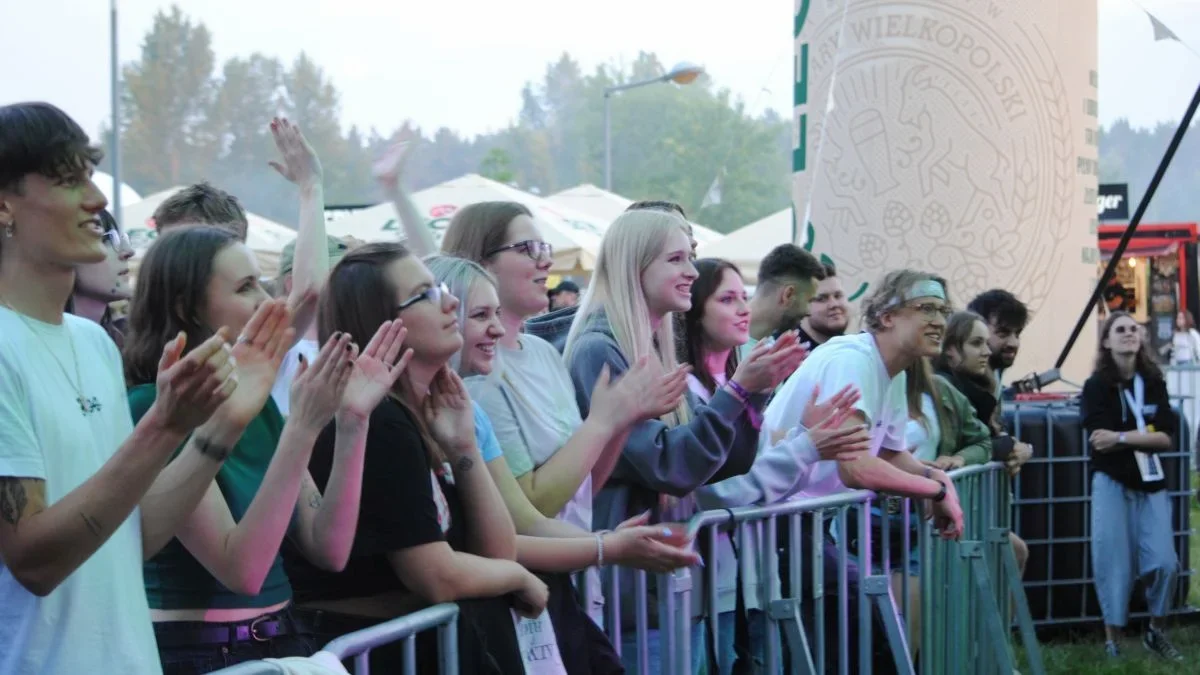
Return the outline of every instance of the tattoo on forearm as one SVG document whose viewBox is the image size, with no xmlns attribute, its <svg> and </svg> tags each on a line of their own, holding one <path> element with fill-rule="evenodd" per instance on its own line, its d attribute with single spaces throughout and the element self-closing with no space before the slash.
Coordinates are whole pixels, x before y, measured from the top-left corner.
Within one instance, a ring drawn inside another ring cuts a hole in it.
<svg viewBox="0 0 1200 675">
<path fill-rule="evenodd" d="M 221 462 L 228 458 L 232 449 L 218 445 L 207 439 L 197 437 L 196 442 L 197 450 L 203 455 L 217 462 Z"/>
<path fill-rule="evenodd" d="M 454 466 L 454 473 L 457 475 L 461 475 L 466 473 L 473 468 L 474 464 L 475 464 L 472 458 L 464 456 L 457 460 Z"/>
<path fill-rule="evenodd" d="M 0 478 L 0 519 L 15 528 L 21 519 L 28 504 L 28 497 L 21 478 Z"/>
<path fill-rule="evenodd" d="M 314 489 L 309 496 L 308 503 L 309 507 L 315 510 L 320 509 L 322 502 L 322 496 L 320 492 Z"/>
<path fill-rule="evenodd" d="M 103 538 L 103 528 L 98 520 L 84 513 L 80 513 L 81 517 L 85 523 L 85 524 L 94 536 L 98 538 Z"/>
</svg>

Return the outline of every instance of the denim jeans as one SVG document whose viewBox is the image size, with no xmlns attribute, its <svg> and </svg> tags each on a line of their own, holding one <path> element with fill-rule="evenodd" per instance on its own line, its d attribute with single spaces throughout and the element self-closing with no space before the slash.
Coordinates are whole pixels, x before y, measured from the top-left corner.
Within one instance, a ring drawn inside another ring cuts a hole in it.
<svg viewBox="0 0 1200 675">
<path fill-rule="evenodd" d="M 239 642 L 227 644 L 192 645 L 160 649 L 159 653 L 164 675 L 199 675 L 244 662 L 268 658 L 281 658 L 293 656 L 311 656 L 318 648 L 309 636 L 297 635 L 284 635 L 262 642 Z M 173 629 L 180 630 L 196 624 L 192 622 L 156 623 L 155 628 L 156 635 L 164 635 Z"/>
<path fill-rule="evenodd" d="M 659 629 L 649 629 L 647 637 L 647 654 L 648 672 L 640 673 L 636 632 L 629 632 L 622 635 L 622 662 L 629 675 L 658 675 L 664 672 L 661 650 L 660 633 Z M 706 633 L 703 621 L 697 621 L 692 623 L 690 651 L 692 666 L 691 672 L 697 675 L 704 675 L 707 670 L 707 644 Z"/>
</svg>

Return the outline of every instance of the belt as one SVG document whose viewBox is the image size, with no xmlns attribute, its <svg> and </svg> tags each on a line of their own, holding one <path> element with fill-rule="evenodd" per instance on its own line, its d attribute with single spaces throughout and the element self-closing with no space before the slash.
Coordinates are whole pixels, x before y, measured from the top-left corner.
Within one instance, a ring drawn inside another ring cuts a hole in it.
<svg viewBox="0 0 1200 675">
<path fill-rule="evenodd" d="M 285 614 L 281 615 L 266 615 L 244 622 L 206 625 L 198 622 L 184 622 L 180 624 L 162 623 L 156 625 L 156 640 L 160 649 L 187 646 L 229 644 L 248 642 L 263 643 L 281 636 L 307 633 Z"/>
</svg>

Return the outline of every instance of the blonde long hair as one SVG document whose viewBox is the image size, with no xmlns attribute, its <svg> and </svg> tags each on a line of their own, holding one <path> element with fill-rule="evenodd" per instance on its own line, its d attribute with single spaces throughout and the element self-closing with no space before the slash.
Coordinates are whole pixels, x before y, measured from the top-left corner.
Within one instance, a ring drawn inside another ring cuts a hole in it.
<svg viewBox="0 0 1200 675">
<path fill-rule="evenodd" d="M 651 329 L 650 313 L 641 281 L 642 274 L 661 253 L 671 232 L 678 230 L 687 233 L 687 222 L 673 212 L 645 210 L 623 212 L 612 224 L 605 233 L 589 287 L 581 301 L 567 338 L 564 355 L 570 362 L 579 338 L 585 331 L 592 316 L 604 311 L 620 350 L 631 366 L 645 355 L 657 360 L 666 371 L 678 367 L 673 316 L 664 316 L 656 331 Z M 675 410 L 661 419 L 672 427 L 689 422 L 690 412 L 684 399 Z"/>
</svg>

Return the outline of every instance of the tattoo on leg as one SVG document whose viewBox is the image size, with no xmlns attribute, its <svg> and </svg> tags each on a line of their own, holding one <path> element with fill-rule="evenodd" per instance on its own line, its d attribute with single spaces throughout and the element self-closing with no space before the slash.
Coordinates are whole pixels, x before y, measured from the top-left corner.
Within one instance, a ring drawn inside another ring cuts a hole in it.
<svg viewBox="0 0 1200 675">
<path fill-rule="evenodd" d="M 464 456 L 457 460 L 454 466 L 454 473 L 458 475 L 464 474 L 474 467 L 474 462 L 472 458 Z"/>
<path fill-rule="evenodd" d="M 92 517 L 91 517 L 84 513 L 80 513 L 81 517 L 92 534 L 98 538 L 103 538 L 103 529 L 99 521 Z"/>
<path fill-rule="evenodd" d="M 20 522 L 28 503 L 28 497 L 21 478 L 0 478 L 0 519 L 14 527 Z"/>
</svg>

